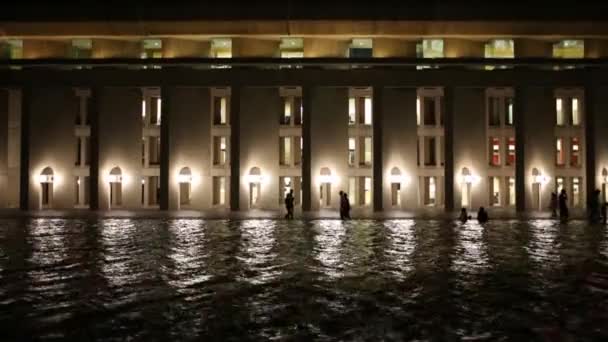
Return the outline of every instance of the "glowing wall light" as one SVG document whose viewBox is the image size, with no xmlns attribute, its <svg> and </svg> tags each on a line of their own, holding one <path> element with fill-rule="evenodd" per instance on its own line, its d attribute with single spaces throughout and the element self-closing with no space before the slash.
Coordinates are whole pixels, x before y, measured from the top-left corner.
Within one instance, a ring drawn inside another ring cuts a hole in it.
<svg viewBox="0 0 608 342">
<path fill-rule="evenodd" d="M 193 177 L 191 171 L 189 167 L 185 167 L 181 169 L 177 177 L 178 184 L 179 183 L 192 183 L 193 179 Z"/>
<path fill-rule="evenodd" d="M 333 175 L 332 174 L 331 170 L 327 167 L 323 167 L 322 169 L 321 167 L 320 173 L 318 177 L 318 182 L 322 184 L 330 183 L 336 183 L 338 179 L 337 176 Z"/>
</svg>

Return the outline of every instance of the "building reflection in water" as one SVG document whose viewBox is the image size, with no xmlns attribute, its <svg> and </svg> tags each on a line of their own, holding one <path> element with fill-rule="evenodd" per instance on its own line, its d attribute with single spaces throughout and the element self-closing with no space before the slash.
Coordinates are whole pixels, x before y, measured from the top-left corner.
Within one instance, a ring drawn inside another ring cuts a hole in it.
<svg viewBox="0 0 608 342">
<path fill-rule="evenodd" d="M 484 227 L 474 220 L 470 220 L 457 228 L 455 232 L 457 240 L 456 251 L 452 266 L 454 271 L 464 275 L 483 273 L 486 269 L 488 265 L 488 258 L 486 248 L 483 239 L 483 235 Z"/>
<path fill-rule="evenodd" d="M 241 232 L 241 247 L 237 258 L 243 263 L 245 268 L 245 273 L 242 280 L 255 285 L 262 284 L 269 282 L 280 277 L 282 265 L 275 265 L 274 261 L 277 255 L 273 249 L 275 242 L 275 232 L 277 220 L 247 220 L 241 222 L 240 228 Z"/>
<path fill-rule="evenodd" d="M 169 245 L 167 258 L 168 260 L 166 282 L 180 294 L 189 295 L 193 295 L 199 291 L 198 287 L 211 279 L 212 275 L 208 273 L 206 260 L 209 252 L 206 242 L 206 226 L 204 221 L 187 219 L 180 219 L 169 222 Z"/>
<path fill-rule="evenodd" d="M 317 271 L 323 275 L 332 278 L 339 278 L 344 275 L 343 266 L 341 259 L 341 250 L 345 237 L 345 228 L 343 222 L 335 220 L 322 220 L 313 222 L 313 228 L 317 233 L 315 236 L 315 244 L 314 253 L 316 261 L 321 265 Z"/>
<path fill-rule="evenodd" d="M 385 225 L 387 233 L 388 246 L 385 250 L 385 257 L 388 269 L 388 270 L 393 277 L 399 280 L 405 280 L 413 269 L 412 258 L 412 254 L 415 247 L 415 243 L 413 234 L 414 220 L 393 220 L 391 221 L 386 221 Z"/>
</svg>

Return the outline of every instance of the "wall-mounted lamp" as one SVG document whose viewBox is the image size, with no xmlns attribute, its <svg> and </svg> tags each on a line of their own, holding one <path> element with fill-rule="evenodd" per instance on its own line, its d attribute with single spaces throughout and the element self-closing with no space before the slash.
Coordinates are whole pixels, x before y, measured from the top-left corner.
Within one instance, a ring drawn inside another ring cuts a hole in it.
<svg viewBox="0 0 608 342">
<path fill-rule="evenodd" d="M 532 177 L 533 183 L 538 184 L 544 185 L 548 183 L 549 181 L 549 177 L 543 174 L 537 168 L 533 168 L 532 173 Z"/>
<path fill-rule="evenodd" d="M 392 184 L 398 183 L 399 184 L 408 185 L 411 181 L 411 180 L 410 176 L 406 174 L 402 174 L 401 170 L 397 167 L 393 167 L 391 170 L 389 177 L 389 182 Z"/>
<path fill-rule="evenodd" d="M 185 167 L 181 169 L 177 178 L 178 183 L 192 183 L 192 179 L 193 179 L 191 171 L 189 167 Z"/>
<path fill-rule="evenodd" d="M 249 173 L 246 177 L 247 182 L 252 183 L 259 183 L 263 182 L 264 178 L 259 167 L 252 167 L 249 172 Z"/>
<path fill-rule="evenodd" d="M 481 177 L 477 175 L 471 173 L 469 169 L 467 167 L 463 167 L 461 173 L 460 178 L 460 182 L 463 183 L 472 185 L 477 184 L 481 181 Z"/>
<path fill-rule="evenodd" d="M 51 167 L 45 167 L 42 171 L 38 178 L 40 183 L 53 183 L 54 179 L 54 173 Z"/>
<path fill-rule="evenodd" d="M 333 183 L 337 181 L 337 177 L 333 175 L 332 174 L 331 170 L 327 167 L 323 167 L 322 169 L 321 167 L 320 174 L 318 180 L 319 183 L 324 184 L 329 183 Z"/>
<path fill-rule="evenodd" d="M 108 178 L 109 183 L 121 183 L 122 181 L 122 173 L 120 168 L 118 167 L 114 167 L 110 172 Z"/>
</svg>

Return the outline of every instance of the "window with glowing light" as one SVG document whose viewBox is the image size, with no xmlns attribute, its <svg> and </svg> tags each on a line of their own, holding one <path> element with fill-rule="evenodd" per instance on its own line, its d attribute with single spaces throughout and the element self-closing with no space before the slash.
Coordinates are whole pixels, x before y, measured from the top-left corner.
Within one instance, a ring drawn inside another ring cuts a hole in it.
<svg viewBox="0 0 608 342">
<path fill-rule="evenodd" d="M 575 137 L 572 137 L 570 143 L 571 143 L 570 148 L 571 146 L 570 153 L 570 165 L 574 167 L 580 167 L 581 165 L 581 158 L 580 143 L 579 138 Z"/>
<path fill-rule="evenodd" d="M 507 145 L 507 157 L 506 164 L 507 166 L 511 166 L 515 165 L 516 160 L 516 156 L 515 154 L 516 152 L 515 139 L 511 137 L 510 137 L 506 139 Z"/>
<path fill-rule="evenodd" d="M 370 38 L 357 38 L 352 40 L 348 50 L 350 58 L 371 58 L 373 55 L 373 40 Z"/>
<path fill-rule="evenodd" d="M 227 97 L 223 96 L 213 96 L 213 111 L 214 125 L 225 125 L 228 123 L 227 116 Z"/>
<path fill-rule="evenodd" d="M 489 141 L 490 143 L 490 165 L 493 166 L 500 166 L 501 164 L 500 138 L 491 137 Z"/>
<path fill-rule="evenodd" d="M 485 44 L 484 49 L 484 54 L 485 58 L 514 58 L 514 41 L 511 39 L 494 39 Z"/>
<path fill-rule="evenodd" d="M 553 46 L 553 58 L 584 58 L 585 52 L 584 40 L 574 40 L 571 39 L 567 40 L 563 40 L 556 42 Z"/>
<path fill-rule="evenodd" d="M 351 138 L 348 139 L 348 162 L 349 166 L 355 166 L 356 150 L 356 139 L 351 137 Z"/>
<path fill-rule="evenodd" d="M 559 166 L 564 166 L 565 164 L 565 158 L 564 143 L 564 139 L 562 138 L 557 138 L 556 141 L 556 165 Z"/>
</svg>

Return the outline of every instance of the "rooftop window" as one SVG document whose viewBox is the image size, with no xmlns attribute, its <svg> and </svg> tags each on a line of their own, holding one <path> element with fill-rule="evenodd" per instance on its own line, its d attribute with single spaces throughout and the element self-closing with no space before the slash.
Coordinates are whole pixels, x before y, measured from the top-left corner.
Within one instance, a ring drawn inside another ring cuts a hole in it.
<svg viewBox="0 0 608 342">
<path fill-rule="evenodd" d="M 7 59 L 23 59 L 23 44 L 22 40 L 14 39 L 9 39 L 0 44 L 0 58 Z"/>
<path fill-rule="evenodd" d="M 484 50 L 484 54 L 485 58 L 514 58 L 514 43 L 512 39 L 496 39 L 492 40 L 485 44 Z"/>
<path fill-rule="evenodd" d="M 553 58 L 584 58 L 584 40 L 563 40 L 558 42 L 553 45 Z"/>
<path fill-rule="evenodd" d="M 303 38 L 289 38 L 282 38 L 279 49 L 280 49 L 280 58 L 304 58 L 303 42 Z"/>
<path fill-rule="evenodd" d="M 70 57 L 78 59 L 85 58 L 91 58 L 92 46 L 92 39 L 74 39 L 71 41 L 70 52 Z"/>
<path fill-rule="evenodd" d="M 216 58 L 232 58 L 232 40 L 229 38 L 216 38 L 211 40 L 211 57 Z"/>
<path fill-rule="evenodd" d="M 357 38 L 353 39 L 349 47 L 349 58 L 371 58 L 373 54 L 373 42 L 371 38 Z"/>
<path fill-rule="evenodd" d="M 444 43 L 443 39 L 424 39 L 416 45 L 416 53 L 418 58 L 444 58 Z"/>
<path fill-rule="evenodd" d="M 162 39 L 144 39 L 142 42 L 142 49 L 141 58 L 162 58 Z"/>
</svg>

